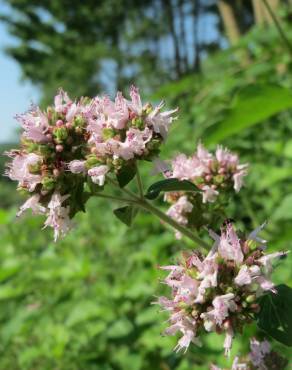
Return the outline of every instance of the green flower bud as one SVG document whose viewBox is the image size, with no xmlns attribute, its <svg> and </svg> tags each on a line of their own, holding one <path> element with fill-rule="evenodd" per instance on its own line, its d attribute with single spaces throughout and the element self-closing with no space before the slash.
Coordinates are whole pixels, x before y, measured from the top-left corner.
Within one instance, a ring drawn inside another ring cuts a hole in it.
<svg viewBox="0 0 292 370">
<path fill-rule="evenodd" d="M 74 118 L 73 122 L 73 126 L 77 128 L 77 127 L 81 127 L 81 129 L 84 125 L 85 127 L 86 122 L 84 118 L 82 116 L 78 115 Z"/>
<path fill-rule="evenodd" d="M 36 152 L 38 148 L 38 144 L 34 143 L 28 143 L 30 142 L 26 143 L 26 149 L 28 153 Z"/>
<path fill-rule="evenodd" d="M 107 140 L 114 137 L 116 134 L 114 130 L 110 128 L 104 128 L 102 131 L 102 138 L 105 140 Z"/>
<path fill-rule="evenodd" d="M 213 180 L 216 185 L 219 185 L 223 183 L 225 178 L 224 177 L 223 175 L 218 175 L 214 177 Z"/>
<path fill-rule="evenodd" d="M 41 168 L 41 162 L 37 162 L 39 163 L 29 165 L 28 168 L 30 173 L 33 174 L 38 174 L 40 172 Z"/>
<path fill-rule="evenodd" d="M 145 125 L 144 120 L 140 117 L 134 117 L 136 118 L 132 119 L 132 126 L 142 130 L 143 128 L 144 130 Z"/>
<path fill-rule="evenodd" d="M 90 155 L 87 159 L 85 165 L 87 169 L 89 169 L 99 165 L 102 163 L 96 156 L 92 155 Z"/>
<path fill-rule="evenodd" d="M 68 133 L 66 127 L 62 126 L 64 127 L 58 127 L 54 129 L 53 134 L 56 139 L 57 142 L 60 143 L 66 140 L 68 136 Z"/>
<path fill-rule="evenodd" d="M 184 302 L 180 301 L 182 302 L 179 302 L 178 306 L 182 309 L 184 309 L 188 308 L 188 305 Z"/>
<path fill-rule="evenodd" d="M 26 196 L 30 194 L 31 193 L 27 190 L 28 189 L 21 186 L 19 186 L 18 188 L 17 186 L 17 191 L 18 191 L 20 195 Z"/>
<path fill-rule="evenodd" d="M 150 114 L 153 110 L 153 108 L 151 104 L 149 103 L 147 103 L 143 110 L 143 113 L 147 114 L 146 115 Z"/>
<path fill-rule="evenodd" d="M 250 250 L 254 250 L 257 249 L 257 242 L 253 240 L 247 240 L 247 244 L 250 249 Z"/>
<path fill-rule="evenodd" d="M 247 296 L 245 300 L 247 301 L 245 302 L 251 303 L 255 301 L 256 300 L 256 296 L 254 295 L 251 295 Z"/>
<path fill-rule="evenodd" d="M 48 191 L 54 189 L 55 185 L 55 183 L 56 183 L 54 178 L 50 177 L 44 177 L 42 180 L 43 190 L 47 190 Z"/>
</svg>

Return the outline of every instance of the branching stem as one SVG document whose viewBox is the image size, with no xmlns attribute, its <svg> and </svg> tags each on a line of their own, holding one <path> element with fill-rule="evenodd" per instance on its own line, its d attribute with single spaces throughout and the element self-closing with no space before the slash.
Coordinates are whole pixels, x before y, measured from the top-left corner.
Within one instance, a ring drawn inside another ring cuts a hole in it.
<svg viewBox="0 0 292 370">
<path fill-rule="evenodd" d="M 177 222 L 156 207 L 151 204 L 143 196 L 139 197 L 134 193 L 128 189 L 124 188 L 121 188 L 117 182 L 111 178 L 106 179 L 122 192 L 131 198 L 113 197 L 109 196 L 105 196 L 105 198 L 116 198 L 112 200 L 122 201 L 126 203 L 133 204 L 140 208 L 149 212 L 157 216 L 160 220 L 169 225 L 175 229 L 183 235 L 187 237 L 195 243 L 200 247 L 206 249 L 207 251 L 211 249 L 211 246 L 203 240 L 197 236 L 190 230 Z"/>
</svg>

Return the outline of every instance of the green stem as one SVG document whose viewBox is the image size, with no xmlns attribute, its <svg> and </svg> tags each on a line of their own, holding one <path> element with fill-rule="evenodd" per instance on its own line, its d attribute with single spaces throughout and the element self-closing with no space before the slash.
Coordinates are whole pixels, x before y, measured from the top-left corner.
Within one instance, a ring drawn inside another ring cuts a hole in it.
<svg viewBox="0 0 292 370">
<path fill-rule="evenodd" d="M 203 240 L 195 235 L 187 228 L 181 225 L 154 206 L 153 206 L 148 202 L 145 200 L 141 200 L 136 204 L 138 205 L 142 208 L 159 217 L 159 219 L 168 224 L 181 233 L 190 239 L 194 242 L 199 246 L 209 251 L 211 247 Z"/>
<path fill-rule="evenodd" d="M 106 194 L 99 193 L 95 193 L 92 195 L 99 197 L 112 200 L 121 202 L 130 203 L 135 203 L 137 202 L 131 199 L 124 198 L 110 195 Z"/>
<path fill-rule="evenodd" d="M 141 199 L 144 199 L 144 195 L 143 186 L 139 170 L 137 163 L 136 165 L 136 176 L 138 188 L 139 194 Z"/>
<path fill-rule="evenodd" d="M 262 0 L 264 4 L 274 23 L 283 41 L 286 46 L 291 54 L 292 56 L 292 45 L 286 35 L 272 9 L 270 5 L 267 1 L 268 0 Z"/>
<path fill-rule="evenodd" d="M 211 246 L 203 240 L 195 235 L 194 235 L 192 231 L 176 222 L 176 221 L 154 206 L 152 205 L 144 199 L 140 198 L 135 194 L 131 191 L 125 188 L 121 188 L 117 182 L 111 178 L 107 178 L 110 183 L 111 183 L 121 191 L 131 197 L 130 203 L 134 204 L 139 207 L 157 216 L 161 220 L 169 225 L 178 231 L 183 235 L 187 237 L 201 247 L 209 251 L 211 248 Z M 120 198 L 120 200 L 122 199 L 124 198 Z"/>
</svg>

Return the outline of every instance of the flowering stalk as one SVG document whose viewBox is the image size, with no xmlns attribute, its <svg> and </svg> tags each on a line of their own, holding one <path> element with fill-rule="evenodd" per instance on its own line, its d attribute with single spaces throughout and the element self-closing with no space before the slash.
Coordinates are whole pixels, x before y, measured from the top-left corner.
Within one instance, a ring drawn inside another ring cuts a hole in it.
<svg viewBox="0 0 292 370">
<path fill-rule="evenodd" d="M 272 261 L 285 255 L 284 251 L 265 254 L 266 241 L 257 236 L 263 225 L 247 236 L 236 232 L 234 226 L 226 221 L 225 207 L 231 197 L 241 189 L 249 165 L 240 163 L 238 155 L 219 145 L 214 153 L 208 152 L 200 142 L 193 155 L 178 154 L 170 163 L 161 161 L 157 157 L 178 109 L 163 111 L 164 102 L 154 107 L 149 103 L 143 104 L 138 89 L 132 86 L 129 100 L 118 92 L 113 102 L 108 96 L 97 96 L 92 99 L 84 98 L 74 101 L 61 89 L 55 97 L 53 105 L 42 112 L 39 107 L 32 107 L 30 111 L 17 117 L 23 129 L 20 149 L 9 152 L 11 160 L 6 173 L 13 180 L 18 181 L 18 190 L 31 195 L 20 208 L 18 216 L 30 208 L 33 214 L 46 215 L 44 227 L 53 227 L 55 240 L 67 233 L 72 228 L 72 220 L 77 212 L 84 211 L 87 200 L 93 196 L 127 204 L 113 212 L 125 224 L 130 225 L 136 208 L 149 212 L 174 229 L 178 239 L 183 235 L 190 239 L 197 247 L 205 250 L 184 254 L 179 264 L 160 267 L 170 273 L 164 280 L 171 289 L 171 298 L 161 297 L 157 301 L 169 314 L 169 326 L 165 332 L 169 336 L 178 332 L 182 335 L 175 349 L 186 351 L 191 343 L 199 344 L 202 333 L 214 332 L 225 334 L 224 346 L 225 354 L 229 356 L 234 335 L 242 332 L 243 327 L 254 320 L 261 309 L 259 298 L 267 294 L 279 294 L 281 286 L 275 287 L 270 278 L 272 270 Z M 249 366 L 235 359 L 232 369 L 254 369 L 267 370 L 270 363 L 276 358 L 265 342 L 261 344 L 253 340 Z M 145 195 L 138 165 L 139 160 L 154 161 L 157 172 L 162 172 L 165 179 L 152 184 Z M 151 203 L 162 191 L 164 200 L 171 205 L 165 213 Z M 207 229 L 214 242 L 213 247 L 196 235 L 197 231 Z M 125 186 L 136 178 L 138 195 Z M 113 186 L 121 195 L 104 193 L 104 188 Z M 221 236 L 211 230 L 218 230 L 221 225 Z M 290 342 L 281 331 L 281 337 Z M 284 292 L 291 289 L 284 286 Z M 214 370 L 219 368 L 212 364 Z M 286 303 L 280 302 L 281 307 Z"/>
</svg>

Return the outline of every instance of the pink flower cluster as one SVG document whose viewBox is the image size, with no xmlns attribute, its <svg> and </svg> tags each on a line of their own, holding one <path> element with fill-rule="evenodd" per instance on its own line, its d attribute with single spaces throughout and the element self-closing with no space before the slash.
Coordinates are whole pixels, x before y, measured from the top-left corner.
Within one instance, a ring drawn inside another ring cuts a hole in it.
<svg viewBox="0 0 292 370">
<path fill-rule="evenodd" d="M 257 236 L 262 227 L 257 229 L 246 238 L 239 238 L 232 225 L 230 223 L 222 229 L 221 237 L 213 232 L 209 232 L 215 242 L 211 250 L 205 258 L 196 252 L 184 257 L 178 265 L 165 266 L 160 268 L 170 272 L 164 281 L 172 290 L 172 298 L 160 297 L 157 302 L 170 314 L 169 320 L 170 325 L 165 332 L 168 336 L 179 332 L 183 335 L 178 342 L 176 350 L 187 349 L 191 342 L 199 344 L 199 337 L 203 330 L 210 332 L 225 333 L 224 349 L 226 355 L 229 355 L 234 334 L 241 331 L 243 327 L 259 309 L 256 299 L 266 291 L 276 292 L 274 285 L 269 278 L 272 268 L 272 261 L 285 253 L 280 252 L 269 254 L 263 252 L 266 242 Z"/>
<path fill-rule="evenodd" d="M 286 368 L 288 361 L 276 352 L 272 351 L 270 343 L 266 340 L 261 342 L 253 338 L 250 341 L 250 346 L 251 350 L 246 359 L 240 360 L 238 356 L 235 357 L 232 366 L 231 370 L 273 370 L 271 369 L 279 370 L 283 370 Z M 222 369 L 212 364 L 209 370 L 222 370 Z"/>
<path fill-rule="evenodd" d="M 188 157 L 184 154 L 177 155 L 171 162 L 171 168 L 168 167 L 167 164 L 159 161 L 156 164 L 158 170 L 164 173 L 165 177 L 170 178 L 175 178 L 179 180 L 188 180 L 195 184 L 202 194 L 202 204 L 214 203 L 221 194 L 228 194 L 233 190 L 239 192 L 243 184 L 243 179 L 247 172 L 247 164 L 240 164 L 239 159 L 237 155 L 218 145 L 215 155 L 206 150 L 200 143 L 194 156 Z M 197 199 L 193 193 L 175 192 L 166 193 L 165 200 L 172 204 L 167 214 L 181 224 L 187 226 L 192 226 L 189 222 L 190 214 L 194 208 L 198 208 Z"/>
<path fill-rule="evenodd" d="M 157 154 L 161 143 L 166 136 L 167 132 L 177 110 L 162 112 L 163 102 L 154 108 L 149 103 L 143 105 L 137 88 L 132 87 L 130 92 L 131 100 L 125 99 L 120 92 L 113 103 L 108 97 L 82 98 L 77 101 L 72 101 L 64 91 L 60 90 L 54 100 L 54 105 L 41 112 L 39 107 L 33 106 L 30 111 L 16 117 L 23 129 L 21 141 L 21 148 L 8 153 L 12 160 L 7 169 L 6 174 L 13 180 L 18 181 L 18 188 L 32 194 L 25 204 L 21 207 L 19 214 L 30 207 L 34 213 L 48 215 L 44 226 L 52 226 L 55 231 L 55 239 L 69 230 L 71 224 L 70 220 L 78 210 L 83 209 L 83 200 L 84 184 L 89 181 L 100 186 L 104 185 L 108 173 L 118 173 L 127 162 L 139 159 L 148 159 Z"/>
<path fill-rule="evenodd" d="M 162 112 L 163 102 L 154 108 L 148 103 L 143 105 L 137 87 L 131 86 L 130 93 L 131 100 L 125 99 L 121 93 L 118 93 L 114 101 L 112 101 L 107 97 L 96 97 L 93 101 L 92 110 L 92 114 L 89 120 L 88 129 L 90 136 L 89 142 L 93 144 L 92 153 L 99 158 L 108 158 L 119 159 L 126 161 L 136 158 L 150 158 L 154 155 L 157 155 L 161 141 L 166 138 L 170 126 L 178 109 Z"/>
</svg>

